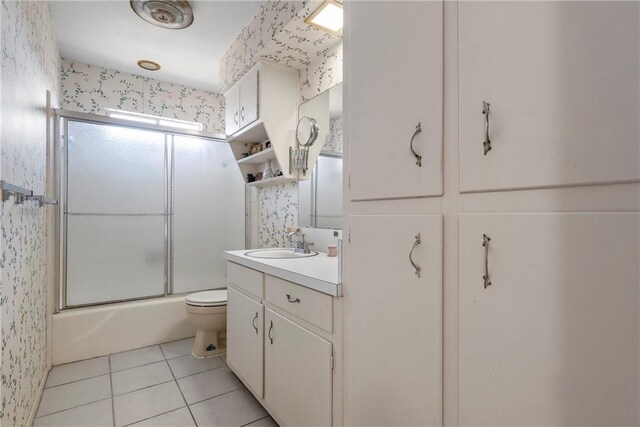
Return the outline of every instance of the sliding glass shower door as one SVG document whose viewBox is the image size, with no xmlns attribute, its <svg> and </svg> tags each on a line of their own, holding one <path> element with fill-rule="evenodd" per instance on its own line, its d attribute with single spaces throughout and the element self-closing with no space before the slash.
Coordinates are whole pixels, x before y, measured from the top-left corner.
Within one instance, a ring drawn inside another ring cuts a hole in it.
<svg viewBox="0 0 640 427">
<path fill-rule="evenodd" d="M 111 124 L 65 119 L 66 143 L 63 147 L 63 184 L 63 243 L 62 308 L 154 297 L 205 289 L 225 287 L 225 266 L 222 260 L 222 251 L 232 249 L 241 249 L 244 244 L 244 186 L 228 145 L 221 142 Z"/>
</svg>

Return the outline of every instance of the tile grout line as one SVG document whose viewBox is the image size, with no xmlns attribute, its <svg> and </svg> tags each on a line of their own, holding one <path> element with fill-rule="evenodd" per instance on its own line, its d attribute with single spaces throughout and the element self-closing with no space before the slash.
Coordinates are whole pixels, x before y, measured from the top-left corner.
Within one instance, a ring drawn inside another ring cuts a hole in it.
<svg viewBox="0 0 640 427">
<path fill-rule="evenodd" d="M 239 427 L 245 427 L 251 424 L 262 420 L 270 417 L 270 416 L 267 412 L 267 415 L 263 417 L 252 421 L 248 423 L 244 424 L 241 426 Z"/>
<path fill-rule="evenodd" d="M 37 417 L 34 419 L 39 419 L 47 417 L 51 415 L 59 414 L 59 413 L 79 408 L 97 403 L 105 401 L 112 398 L 108 397 L 95 401 L 86 403 L 72 407 L 53 412 L 43 415 Z"/>
<path fill-rule="evenodd" d="M 163 349 L 160 347 L 161 353 L 162 351 L 163 356 L 165 356 L 166 362 L 169 367 L 169 369 L 176 385 L 180 393 L 192 419 L 196 427 L 198 426 L 198 424 L 184 395 L 178 383 L 174 373 L 169 364 Z"/>
<path fill-rule="evenodd" d="M 229 394 L 237 391 L 244 390 L 249 390 L 242 384 L 241 383 L 241 387 L 236 389 L 225 392 L 199 401 L 191 403 L 192 404 L 186 404 L 189 406 L 194 405 L 210 400 L 217 398 L 221 396 Z"/>
<path fill-rule="evenodd" d="M 93 379 L 110 374 L 110 372 L 106 372 L 108 373 L 104 373 L 88 377 L 75 380 L 64 383 L 58 384 L 53 386 L 45 387 L 44 390 L 48 390 L 67 385 L 76 383 L 82 381 L 86 380 Z"/>
<path fill-rule="evenodd" d="M 115 427 L 115 399 L 113 391 L 113 386 L 111 364 L 111 355 L 108 356 L 109 370 L 109 377 L 111 392 L 111 399 L 112 419 L 112 423 L 113 427 Z"/>
<path fill-rule="evenodd" d="M 149 420 L 153 418 L 168 414 L 172 412 L 174 412 L 184 408 L 187 408 L 187 406 L 182 407 L 163 412 L 156 415 L 132 422 L 121 427 L 126 427 L 145 421 Z"/>
</svg>

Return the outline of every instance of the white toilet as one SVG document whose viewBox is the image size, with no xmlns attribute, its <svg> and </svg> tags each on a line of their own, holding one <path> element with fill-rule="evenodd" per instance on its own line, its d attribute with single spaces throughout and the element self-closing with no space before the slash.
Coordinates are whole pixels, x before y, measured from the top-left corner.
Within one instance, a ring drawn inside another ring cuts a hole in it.
<svg viewBox="0 0 640 427">
<path fill-rule="evenodd" d="M 188 320 L 195 326 L 197 330 L 192 351 L 193 356 L 200 358 L 219 354 L 224 352 L 226 348 L 226 323 L 227 301 L 227 289 L 215 290 L 199 292 L 187 295 L 185 299 Z"/>
</svg>

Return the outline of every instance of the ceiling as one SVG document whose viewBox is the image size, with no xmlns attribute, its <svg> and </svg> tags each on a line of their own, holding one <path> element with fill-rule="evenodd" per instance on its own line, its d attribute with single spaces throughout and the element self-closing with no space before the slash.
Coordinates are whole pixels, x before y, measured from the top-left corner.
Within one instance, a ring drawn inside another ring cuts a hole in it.
<svg viewBox="0 0 640 427">
<path fill-rule="evenodd" d="M 194 13 L 194 23 L 186 29 L 174 30 L 160 28 L 144 21 L 133 12 L 128 0 L 113 0 L 107 1 L 86 0 L 82 1 L 52 1 L 50 5 L 62 58 L 126 72 L 133 73 L 161 80 L 212 91 L 219 91 L 219 60 L 234 39 L 258 12 L 262 1 L 191 1 Z M 160 63 L 162 68 L 154 72 L 141 69 L 136 64 L 139 59 L 147 59 Z"/>
</svg>

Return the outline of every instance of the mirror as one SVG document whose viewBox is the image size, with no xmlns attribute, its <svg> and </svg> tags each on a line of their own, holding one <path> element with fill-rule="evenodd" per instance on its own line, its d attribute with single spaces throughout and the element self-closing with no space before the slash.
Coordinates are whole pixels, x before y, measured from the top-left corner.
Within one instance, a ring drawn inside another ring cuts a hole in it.
<svg viewBox="0 0 640 427">
<path fill-rule="evenodd" d="M 319 146 L 320 152 L 317 161 L 312 170 L 310 180 L 299 181 L 299 226 L 304 227 L 335 229 L 342 229 L 342 157 L 343 145 L 342 122 L 342 84 L 339 84 L 300 105 L 299 110 L 300 117 L 308 116 L 314 118 L 318 123 L 318 141 L 315 145 Z"/>
<path fill-rule="evenodd" d="M 318 136 L 318 126 L 316 120 L 306 116 L 302 116 L 299 120 L 296 131 L 297 144 L 301 147 L 308 147 L 313 145 Z"/>
</svg>

